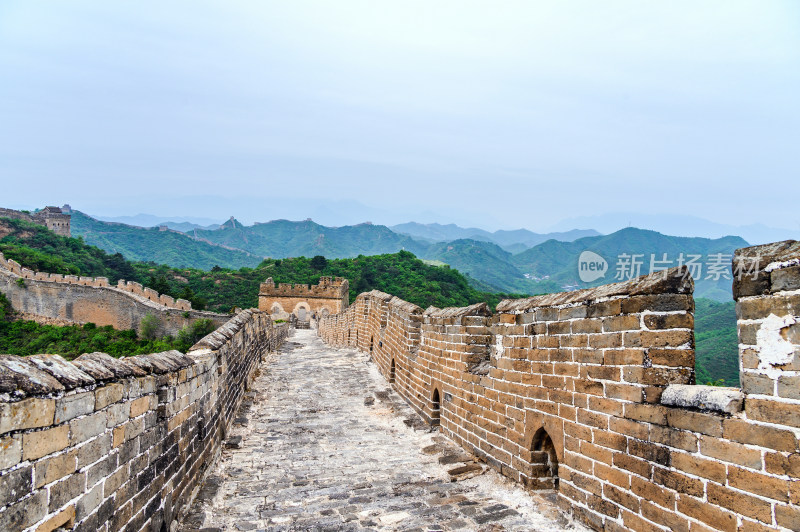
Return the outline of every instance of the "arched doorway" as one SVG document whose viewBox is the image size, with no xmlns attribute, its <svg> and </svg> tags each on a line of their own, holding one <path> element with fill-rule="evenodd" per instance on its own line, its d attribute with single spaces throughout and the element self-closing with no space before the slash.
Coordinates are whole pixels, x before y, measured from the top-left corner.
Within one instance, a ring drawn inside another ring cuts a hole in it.
<svg viewBox="0 0 800 532">
<path fill-rule="evenodd" d="M 551 438 L 542 426 L 534 435 L 531 446 L 531 470 L 528 484 L 531 489 L 558 489 L 558 460 L 555 447 Z"/>
<path fill-rule="evenodd" d="M 434 389 L 432 397 L 431 414 L 431 419 L 430 423 L 432 427 L 436 427 L 440 425 L 440 395 L 438 389 Z"/>
</svg>

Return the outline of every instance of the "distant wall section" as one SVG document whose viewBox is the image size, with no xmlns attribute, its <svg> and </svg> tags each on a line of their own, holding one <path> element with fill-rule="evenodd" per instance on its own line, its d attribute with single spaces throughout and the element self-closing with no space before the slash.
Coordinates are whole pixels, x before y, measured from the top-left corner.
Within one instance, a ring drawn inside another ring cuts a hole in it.
<svg viewBox="0 0 800 532">
<path fill-rule="evenodd" d="M 8 209 L 0 208 L 0 217 L 4 217 L 23 220 L 40 225 L 45 226 L 56 234 L 69 237 L 71 236 L 71 215 L 64 211 L 58 207 L 48 206 L 40 211 L 33 213 L 29 213 Z"/>
<path fill-rule="evenodd" d="M 158 335 L 176 335 L 181 328 L 199 319 L 211 319 L 218 327 L 230 319 L 230 315 L 193 310 L 188 301 L 163 295 L 138 283 L 120 280 L 117 286 L 111 286 L 106 278 L 83 277 L 37 272 L 24 268 L 14 260 L 7 260 L 0 252 L 0 290 L 10 301 L 13 308 L 27 319 L 58 324 L 81 324 L 90 322 L 100 326 L 108 325 L 120 330 L 130 329 L 139 330 L 143 318 L 148 315 L 155 316 L 159 321 Z"/>
<path fill-rule="evenodd" d="M 268 278 L 265 282 L 260 285 L 259 300 L 259 310 L 270 313 L 274 318 L 285 318 L 292 314 L 300 320 L 307 321 L 312 314 L 321 316 L 340 313 L 348 307 L 349 299 L 349 282 L 343 278 L 321 277 L 318 285 L 287 284 L 283 283 L 276 286 L 272 278 Z"/>
</svg>

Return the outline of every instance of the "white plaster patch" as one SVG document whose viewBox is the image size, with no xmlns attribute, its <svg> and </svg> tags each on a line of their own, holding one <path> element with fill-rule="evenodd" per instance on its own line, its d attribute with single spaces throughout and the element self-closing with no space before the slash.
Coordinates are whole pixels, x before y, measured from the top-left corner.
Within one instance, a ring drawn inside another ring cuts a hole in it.
<svg viewBox="0 0 800 532">
<path fill-rule="evenodd" d="M 782 317 L 770 314 L 762 323 L 756 335 L 759 363 L 758 369 L 766 371 L 768 375 L 774 378 L 780 372 L 773 367 L 791 362 L 794 352 L 794 345 L 782 337 L 781 330 L 797 323 L 798 319 L 791 315 Z"/>
<path fill-rule="evenodd" d="M 785 268 L 797 265 L 800 265 L 800 259 L 797 258 L 786 261 L 773 262 L 766 266 L 764 270 L 766 272 L 770 272 L 776 270 Z"/>
<path fill-rule="evenodd" d="M 496 355 L 498 358 L 502 356 L 504 352 L 503 341 L 503 336 L 498 334 L 496 337 L 495 347 L 496 351 Z"/>
</svg>

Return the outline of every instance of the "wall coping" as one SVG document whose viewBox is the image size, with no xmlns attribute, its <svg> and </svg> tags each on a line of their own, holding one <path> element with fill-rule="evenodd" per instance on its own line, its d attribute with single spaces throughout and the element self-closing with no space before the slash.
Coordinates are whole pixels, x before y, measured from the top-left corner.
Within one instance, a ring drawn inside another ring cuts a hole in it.
<svg viewBox="0 0 800 532">
<path fill-rule="evenodd" d="M 687 267 L 682 266 L 642 276 L 628 281 L 568 292 L 563 292 L 520 299 L 504 299 L 496 307 L 497 311 L 509 313 L 522 312 L 537 308 L 579 304 L 588 304 L 600 300 L 621 297 L 644 295 L 673 294 L 692 295 L 694 288 L 694 284 Z"/>
</svg>

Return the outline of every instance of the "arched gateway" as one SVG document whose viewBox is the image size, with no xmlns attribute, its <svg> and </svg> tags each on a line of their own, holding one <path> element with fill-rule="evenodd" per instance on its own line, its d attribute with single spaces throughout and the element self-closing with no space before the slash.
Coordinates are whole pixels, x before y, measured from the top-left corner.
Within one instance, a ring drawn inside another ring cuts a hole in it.
<svg viewBox="0 0 800 532">
<path fill-rule="evenodd" d="M 270 278 L 260 285 L 259 300 L 259 310 L 270 312 L 274 319 L 290 319 L 292 315 L 299 325 L 310 322 L 313 316 L 319 317 L 330 314 L 337 314 L 345 310 L 349 303 L 349 282 L 343 278 L 321 277 L 318 285 L 284 284 L 275 285 L 274 281 Z"/>
</svg>

